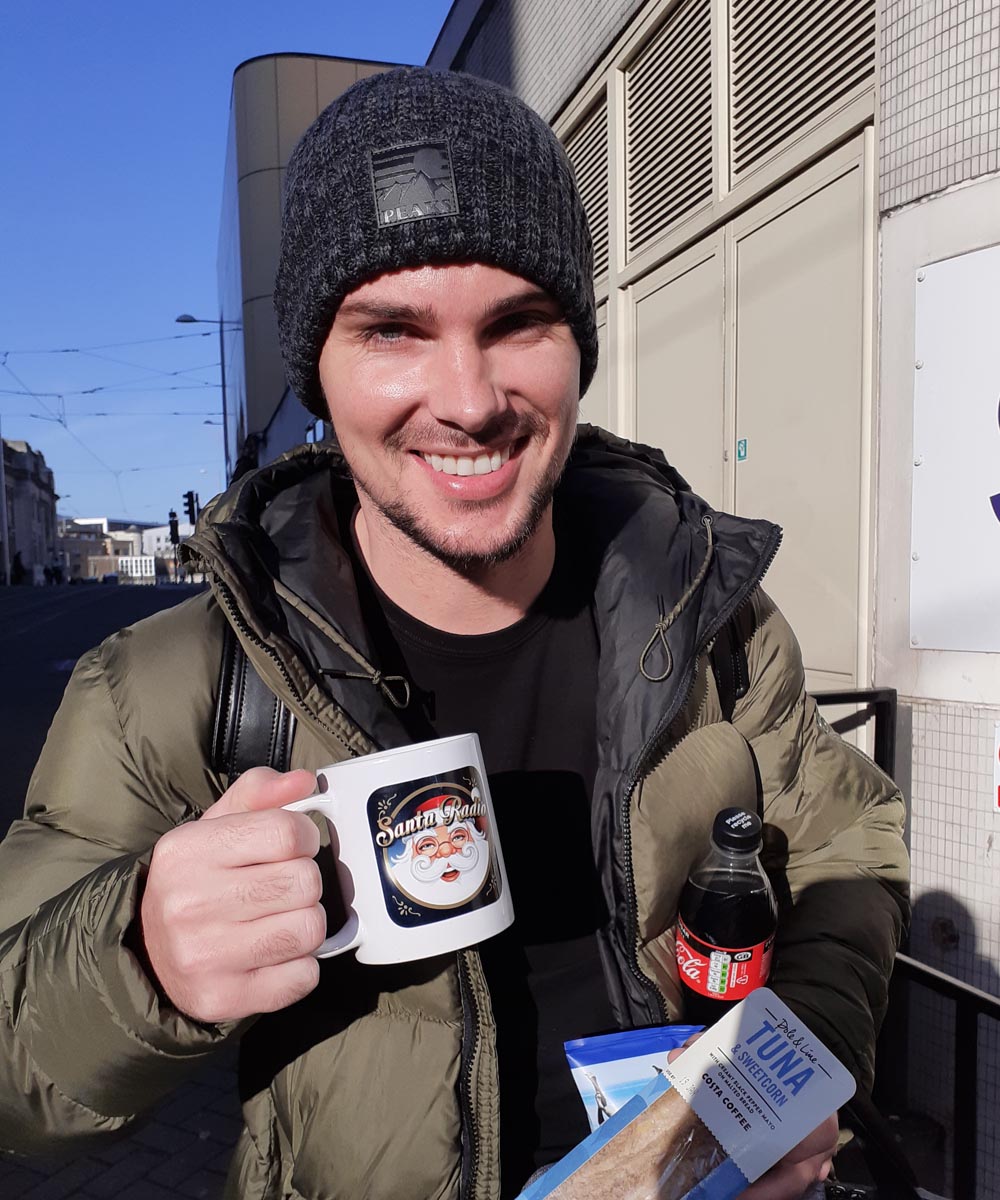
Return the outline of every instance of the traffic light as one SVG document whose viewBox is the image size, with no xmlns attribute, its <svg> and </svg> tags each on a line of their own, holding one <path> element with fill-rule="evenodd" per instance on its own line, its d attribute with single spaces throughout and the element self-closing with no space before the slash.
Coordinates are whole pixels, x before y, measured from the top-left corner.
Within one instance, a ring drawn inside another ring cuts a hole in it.
<svg viewBox="0 0 1000 1200">
<path fill-rule="evenodd" d="M 187 515 L 188 521 L 193 525 L 196 521 L 197 517 L 196 506 L 196 500 L 194 491 L 187 491 L 184 495 L 185 510 Z"/>
<path fill-rule="evenodd" d="M 178 520 L 176 511 L 170 509 L 169 516 L 169 534 L 171 544 L 175 545 L 179 544 L 180 539 L 179 537 Z"/>
</svg>

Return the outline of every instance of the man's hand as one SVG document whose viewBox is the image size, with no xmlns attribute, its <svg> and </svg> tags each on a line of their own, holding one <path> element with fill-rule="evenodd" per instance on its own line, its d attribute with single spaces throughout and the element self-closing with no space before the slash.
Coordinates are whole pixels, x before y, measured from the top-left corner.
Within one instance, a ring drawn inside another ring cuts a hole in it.
<svg viewBox="0 0 1000 1200">
<path fill-rule="evenodd" d="M 837 1146 L 839 1127 L 838 1119 L 835 1113 L 829 1117 L 748 1188 L 739 1194 L 738 1200 L 799 1200 L 811 1185 L 825 1180 L 831 1171 L 833 1156 Z M 682 1047 L 669 1052 L 667 1061 L 672 1061 L 700 1037 L 702 1033 L 696 1033 L 687 1039 Z"/>
<path fill-rule="evenodd" d="M 839 1126 L 836 1114 L 829 1117 L 753 1184 L 740 1194 L 739 1200 L 798 1200 L 813 1183 L 825 1180 L 831 1171 L 833 1155 L 837 1146 Z"/>
<path fill-rule="evenodd" d="M 306 996 L 318 983 L 319 966 L 312 954 L 326 936 L 326 916 L 320 902 L 322 888 L 320 872 L 313 858 L 320 846 L 319 830 L 305 813 L 283 811 L 281 806 L 312 795 L 316 786 L 315 775 L 302 769 L 283 774 L 262 766 L 245 772 L 199 820 L 175 828 L 158 840 L 151 859 L 140 909 L 141 934 L 146 958 L 162 990 L 177 1009 L 198 1021 L 216 1023 L 281 1009 Z"/>
</svg>

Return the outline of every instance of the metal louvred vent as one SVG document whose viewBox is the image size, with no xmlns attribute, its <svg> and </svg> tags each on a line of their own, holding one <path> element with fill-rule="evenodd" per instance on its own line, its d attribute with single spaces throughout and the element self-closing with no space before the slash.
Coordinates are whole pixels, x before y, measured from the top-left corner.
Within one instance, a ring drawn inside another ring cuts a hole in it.
<svg viewBox="0 0 1000 1200">
<path fill-rule="evenodd" d="M 784 0 L 780 4 L 755 0 L 731 0 L 733 169 L 736 174 L 766 158 L 781 142 L 804 127 L 858 87 L 873 80 L 876 63 L 876 0 Z"/>
<path fill-rule="evenodd" d="M 663 233 L 669 226 L 713 198 L 713 149 L 711 0 L 683 0 L 627 70 L 625 82 L 626 124 L 627 249 L 629 257 Z"/>
<path fill-rule="evenodd" d="M 566 150 L 573 167 L 592 236 L 594 253 L 594 274 L 597 278 L 607 270 L 609 262 L 609 181 L 608 158 L 608 109 L 606 97 L 587 117 L 567 139 Z"/>
</svg>

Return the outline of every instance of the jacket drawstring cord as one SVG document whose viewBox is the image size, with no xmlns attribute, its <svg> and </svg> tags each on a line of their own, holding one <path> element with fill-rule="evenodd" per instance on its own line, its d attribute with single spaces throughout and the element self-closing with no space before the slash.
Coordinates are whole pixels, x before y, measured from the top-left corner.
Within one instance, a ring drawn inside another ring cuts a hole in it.
<svg viewBox="0 0 1000 1200">
<path fill-rule="evenodd" d="M 673 669 L 673 656 L 666 638 L 666 632 L 681 614 L 706 577 L 712 558 L 714 546 L 714 536 L 711 516 L 702 516 L 702 523 L 705 528 L 707 537 L 707 547 L 701 566 L 693 581 L 668 615 L 664 617 L 664 603 L 662 595 L 657 596 L 658 617 L 652 635 L 644 648 L 639 661 L 639 670 L 643 677 L 651 682 L 662 682 L 669 677 Z M 650 674 L 646 666 L 647 659 L 658 643 L 662 647 L 665 663 L 664 669 L 657 675 Z"/>
<path fill-rule="evenodd" d="M 332 678 L 367 680 L 380 690 L 393 706 L 401 710 L 409 705 L 411 695 L 410 682 L 402 675 L 386 675 L 374 668 L 367 671 L 353 672 L 332 668 L 321 668 L 321 673 Z M 398 685 L 401 689 L 401 695 L 397 696 L 391 685 Z"/>
<path fill-rule="evenodd" d="M 332 668 L 320 668 L 322 674 L 334 678 L 368 680 L 396 709 L 403 709 L 409 705 L 411 697 L 410 683 L 405 677 L 396 675 L 385 675 L 366 660 L 362 654 L 338 633 L 336 629 L 294 592 L 279 580 L 275 578 L 273 582 L 277 594 L 319 630 L 363 670 L 354 672 Z M 401 689 L 398 695 L 394 686 Z"/>
</svg>

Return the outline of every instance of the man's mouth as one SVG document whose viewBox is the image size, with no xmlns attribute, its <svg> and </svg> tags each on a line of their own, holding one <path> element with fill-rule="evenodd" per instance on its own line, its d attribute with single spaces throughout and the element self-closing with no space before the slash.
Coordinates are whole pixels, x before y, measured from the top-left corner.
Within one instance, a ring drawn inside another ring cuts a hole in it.
<svg viewBox="0 0 1000 1200">
<path fill-rule="evenodd" d="M 474 456 L 462 455 L 443 455 L 422 453 L 421 457 L 434 471 L 458 476 L 486 475 L 501 469 L 511 457 L 511 444 L 501 449 L 488 453 L 484 452 Z"/>
<path fill-rule="evenodd" d="M 442 874 L 441 879 L 448 882 L 452 882 L 459 878 L 460 872 L 455 869 L 449 869 Z"/>
</svg>

